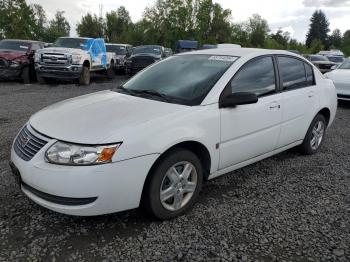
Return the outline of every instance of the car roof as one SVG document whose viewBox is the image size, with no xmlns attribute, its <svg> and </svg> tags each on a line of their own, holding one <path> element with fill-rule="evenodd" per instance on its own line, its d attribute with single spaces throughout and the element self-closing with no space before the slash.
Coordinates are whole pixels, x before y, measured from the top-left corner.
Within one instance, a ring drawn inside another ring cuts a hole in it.
<svg viewBox="0 0 350 262">
<path fill-rule="evenodd" d="M 27 43 L 44 43 L 44 42 L 32 40 L 15 39 L 4 39 L 0 41 L 13 41 Z"/>
<path fill-rule="evenodd" d="M 207 49 L 178 54 L 178 55 L 199 54 L 213 55 L 234 56 L 240 57 L 247 56 L 253 56 L 277 54 L 288 55 L 297 57 L 301 57 L 299 55 L 283 50 L 258 49 L 256 48 L 226 48 L 220 49 L 216 48 L 218 49 Z"/>
<path fill-rule="evenodd" d="M 89 39 L 93 39 L 95 38 L 83 37 L 60 37 L 58 38 L 65 39 L 83 39 L 88 40 Z"/>
<path fill-rule="evenodd" d="M 132 46 L 129 44 L 125 44 L 111 43 L 106 43 L 106 45 L 120 46 Z"/>
</svg>

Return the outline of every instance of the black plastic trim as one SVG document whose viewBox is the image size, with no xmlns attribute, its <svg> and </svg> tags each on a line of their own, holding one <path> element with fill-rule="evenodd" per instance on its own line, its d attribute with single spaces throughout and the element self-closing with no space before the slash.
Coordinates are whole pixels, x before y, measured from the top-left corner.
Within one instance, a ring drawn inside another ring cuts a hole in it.
<svg viewBox="0 0 350 262">
<path fill-rule="evenodd" d="M 92 203 L 96 201 L 98 197 L 80 198 L 74 198 L 57 196 L 46 193 L 38 190 L 30 186 L 23 182 L 22 181 L 21 187 L 30 192 L 40 198 L 49 202 L 62 205 L 71 206 L 75 206 L 86 205 Z"/>
</svg>

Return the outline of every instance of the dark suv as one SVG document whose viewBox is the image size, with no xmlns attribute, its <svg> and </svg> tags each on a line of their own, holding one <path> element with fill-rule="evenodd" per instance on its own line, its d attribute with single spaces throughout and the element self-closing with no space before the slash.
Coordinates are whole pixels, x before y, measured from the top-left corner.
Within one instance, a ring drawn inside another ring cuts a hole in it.
<svg viewBox="0 0 350 262">
<path fill-rule="evenodd" d="M 126 61 L 126 72 L 129 76 L 138 72 L 152 64 L 166 57 L 166 54 L 163 46 L 155 45 L 146 45 L 144 46 L 140 46 L 133 48 L 132 54 Z"/>
<path fill-rule="evenodd" d="M 44 43 L 36 41 L 22 40 L 2 40 L 0 43 L 0 79 L 12 80 L 15 79 L 20 79 L 26 84 L 28 84 L 35 80 L 34 55 L 37 50 L 44 48 Z"/>
</svg>

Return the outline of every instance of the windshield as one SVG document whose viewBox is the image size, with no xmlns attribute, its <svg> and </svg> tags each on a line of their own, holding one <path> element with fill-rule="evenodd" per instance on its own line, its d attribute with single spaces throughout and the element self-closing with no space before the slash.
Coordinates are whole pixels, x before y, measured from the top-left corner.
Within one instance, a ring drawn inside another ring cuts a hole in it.
<svg viewBox="0 0 350 262">
<path fill-rule="evenodd" d="M 237 59 L 237 57 L 227 56 L 197 55 L 180 55 L 168 58 L 154 65 L 142 72 L 138 74 L 130 80 L 123 86 L 126 90 L 125 91 L 137 92 L 146 90 L 166 96 L 170 102 L 187 105 L 199 105 L 203 100 L 212 88 L 225 72 Z"/>
<path fill-rule="evenodd" d="M 118 55 L 125 55 L 127 54 L 127 50 L 125 46 L 113 45 L 106 45 L 106 51 L 108 52 L 112 52 L 117 54 Z"/>
<path fill-rule="evenodd" d="M 0 49 L 6 50 L 10 50 L 22 52 L 27 52 L 32 44 L 24 42 L 18 41 L 0 41 Z"/>
<path fill-rule="evenodd" d="M 318 55 L 320 56 L 311 56 L 311 61 L 322 61 L 329 62 L 329 60 L 324 56 Z"/>
<path fill-rule="evenodd" d="M 148 53 L 159 55 L 161 54 L 161 48 L 156 46 L 142 46 L 138 47 L 135 47 L 133 50 L 133 54 L 137 54 Z"/>
<path fill-rule="evenodd" d="M 350 69 L 350 60 L 346 60 L 343 64 L 340 65 L 338 69 Z"/>
<path fill-rule="evenodd" d="M 343 57 L 339 56 L 330 56 L 328 57 L 329 61 L 337 63 L 342 63 L 344 61 Z"/>
<path fill-rule="evenodd" d="M 86 47 L 86 45 L 87 39 L 77 38 L 58 38 L 53 45 L 55 47 L 72 48 L 76 49 L 80 49 L 84 50 Z"/>
</svg>

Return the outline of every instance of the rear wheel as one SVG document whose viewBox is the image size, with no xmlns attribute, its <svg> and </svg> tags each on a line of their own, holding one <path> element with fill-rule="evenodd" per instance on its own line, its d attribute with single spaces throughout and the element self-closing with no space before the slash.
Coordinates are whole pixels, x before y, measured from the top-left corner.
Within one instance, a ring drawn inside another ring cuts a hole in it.
<svg viewBox="0 0 350 262">
<path fill-rule="evenodd" d="M 111 63 L 109 68 L 106 70 L 107 76 L 109 79 L 113 79 L 115 75 L 114 67 L 114 63 Z"/>
<path fill-rule="evenodd" d="M 90 71 L 88 67 L 86 66 L 84 66 L 80 77 L 79 78 L 79 85 L 89 85 L 90 83 L 91 76 L 90 75 Z"/>
<path fill-rule="evenodd" d="M 301 152 L 305 154 L 310 155 L 314 154 L 318 151 L 321 146 L 323 142 L 326 131 L 326 127 L 327 127 L 325 118 L 322 114 L 318 114 L 313 120 L 309 128 L 305 137 L 302 145 L 301 146 Z"/>
<path fill-rule="evenodd" d="M 159 163 L 152 174 L 150 179 L 146 185 L 144 197 L 144 202 L 147 212 L 159 219 L 169 219 L 174 218 L 183 214 L 194 205 L 197 199 L 202 186 L 203 178 L 203 173 L 201 163 L 197 156 L 189 150 L 183 149 L 177 149 L 167 154 Z"/>
</svg>

